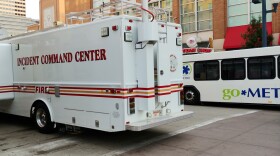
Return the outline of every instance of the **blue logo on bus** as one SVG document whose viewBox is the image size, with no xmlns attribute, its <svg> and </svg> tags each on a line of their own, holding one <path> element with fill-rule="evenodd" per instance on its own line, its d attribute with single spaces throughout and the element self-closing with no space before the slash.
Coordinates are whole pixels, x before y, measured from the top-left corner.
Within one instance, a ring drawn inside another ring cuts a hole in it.
<svg viewBox="0 0 280 156">
<path fill-rule="evenodd" d="M 184 75 L 188 75 L 191 74 L 192 70 L 192 68 L 190 64 L 184 64 L 183 67 L 183 73 Z"/>
<path fill-rule="evenodd" d="M 192 66 L 189 64 L 184 64 L 183 67 L 183 79 L 190 79 L 190 75 L 192 71 Z"/>
</svg>

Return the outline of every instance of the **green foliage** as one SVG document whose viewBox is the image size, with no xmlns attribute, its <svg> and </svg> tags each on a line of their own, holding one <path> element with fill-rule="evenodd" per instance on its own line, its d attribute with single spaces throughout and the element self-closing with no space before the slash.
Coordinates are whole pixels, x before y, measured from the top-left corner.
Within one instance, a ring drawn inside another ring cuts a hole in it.
<svg viewBox="0 0 280 156">
<path fill-rule="evenodd" d="M 262 47 L 262 28 L 261 17 L 260 17 L 257 19 L 253 17 L 248 28 L 247 27 L 247 32 L 245 34 L 241 34 L 242 37 L 245 41 L 245 45 L 243 45 L 243 48 L 247 49 L 251 48 Z M 273 36 L 271 35 L 267 35 L 267 45 L 270 46 L 271 46 L 273 40 Z"/>
</svg>

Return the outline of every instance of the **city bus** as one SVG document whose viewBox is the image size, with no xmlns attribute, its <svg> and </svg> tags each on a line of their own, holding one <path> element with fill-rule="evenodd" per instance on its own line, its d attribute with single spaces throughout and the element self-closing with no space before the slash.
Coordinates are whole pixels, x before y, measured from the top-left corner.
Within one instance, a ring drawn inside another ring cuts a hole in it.
<svg viewBox="0 0 280 156">
<path fill-rule="evenodd" d="M 280 104 L 280 46 L 279 46 L 265 48 L 247 49 L 219 52 L 214 52 L 205 54 L 185 55 L 183 57 L 183 71 L 184 87 L 183 91 L 184 95 L 184 104 L 201 104 L 201 102 L 210 102 L 256 104 Z"/>
</svg>

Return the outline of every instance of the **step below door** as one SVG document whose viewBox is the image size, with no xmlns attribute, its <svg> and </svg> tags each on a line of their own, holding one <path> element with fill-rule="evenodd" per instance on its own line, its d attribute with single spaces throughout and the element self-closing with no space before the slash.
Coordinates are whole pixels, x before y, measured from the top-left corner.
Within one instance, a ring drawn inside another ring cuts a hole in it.
<svg viewBox="0 0 280 156">
<path fill-rule="evenodd" d="M 14 98 L 13 85 L 13 75 L 12 62 L 12 58 L 11 45 L 9 44 L 0 44 L 0 83 L 0 101 L 3 100 L 10 100 Z"/>
</svg>

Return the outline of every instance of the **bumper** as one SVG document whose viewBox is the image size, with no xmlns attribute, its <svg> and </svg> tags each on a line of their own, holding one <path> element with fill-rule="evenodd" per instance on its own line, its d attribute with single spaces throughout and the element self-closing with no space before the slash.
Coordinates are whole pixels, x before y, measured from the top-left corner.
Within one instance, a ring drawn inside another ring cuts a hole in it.
<svg viewBox="0 0 280 156">
<path fill-rule="evenodd" d="M 165 116 L 154 118 L 149 119 L 133 123 L 126 125 L 126 130 L 136 131 L 140 131 L 151 128 L 166 124 L 188 118 L 192 116 L 193 112 L 187 111 L 182 111 L 184 112 L 180 112 L 168 115 L 169 116 Z"/>
</svg>

